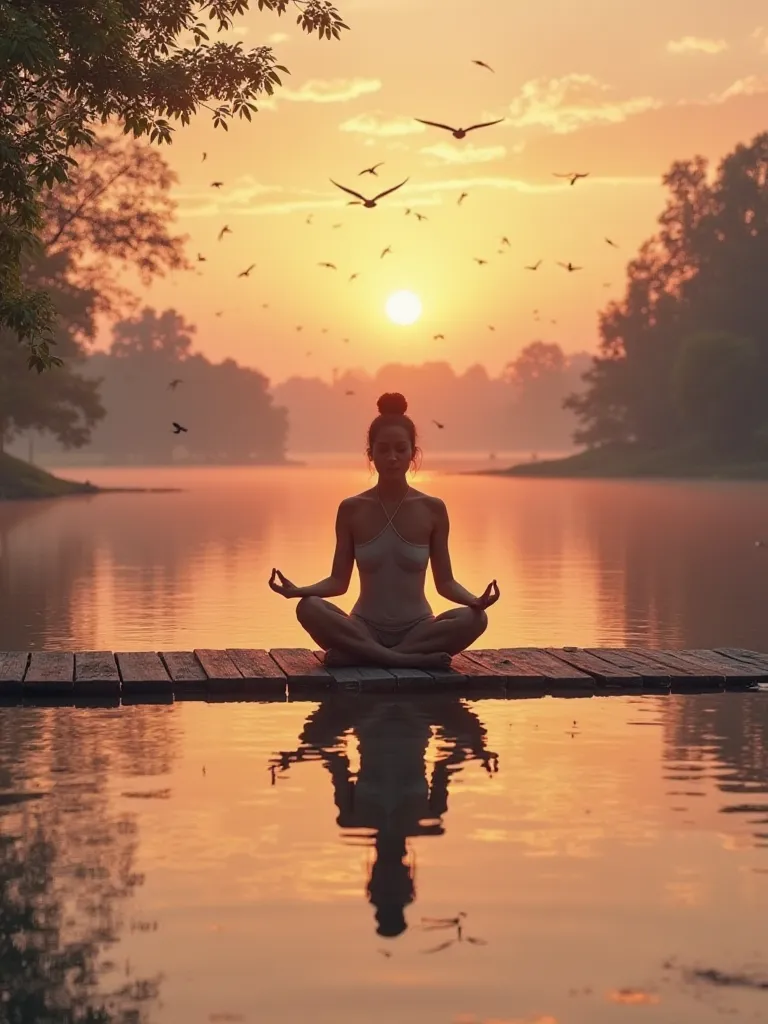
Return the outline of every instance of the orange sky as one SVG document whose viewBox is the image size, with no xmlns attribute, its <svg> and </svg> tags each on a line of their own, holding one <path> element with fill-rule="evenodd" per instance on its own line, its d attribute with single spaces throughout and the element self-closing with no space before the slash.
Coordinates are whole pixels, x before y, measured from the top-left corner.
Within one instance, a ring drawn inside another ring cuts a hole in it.
<svg viewBox="0 0 768 1024">
<path fill-rule="evenodd" d="M 635 7 L 612 0 L 543 0 L 525 4 L 499 0 L 337 0 L 351 31 L 332 43 L 302 34 L 291 18 L 253 12 L 235 22 L 245 46 L 273 44 L 278 60 L 292 70 L 273 101 L 264 103 L 251 124 L 236 122 L 226 134 L 201 115 L 162 151 L 178 173 L 179 229 L 190 235 L 189 254 L 207 257 L 194 271 L 157 282 L 142 298 L 159 310 L 171 305 L 198 327 L 194 347 L 216 360 L 228 355 L 278 381 L 297 372 L 330 376 L 331 367 L 375 369 L 384 362 L 449 359 L 458 370 L 480 361 L 494 374 L 529 341 L 541 337 L 571 351 L 595 348 L 597 310 L 622 288 L 625 264 L 654 228 L 665 196 L 659 179 L 672 160 L 702 153 L 714 160 L 768 126 L 768 19 L 759 0 L 724 5 L 717 0 L 649 0 Z M 382 310 L 389 293 L 402 288 L 417 292 L 424 304 L 424 317 L 410 328 L 391 325 Z M 407 185 L 372 211 L 349 205 L 328 177 L 372 195 L 411 176 Z M 504 116 L 507 121 L 456 142 L 448 133 L 418 125 L 413 116 L 463 125 Z M 551 175 L 574 170 L 591 172 L 573 187 Z M 385 161 L 377 179 L 357 172 L 376 161 Z M 558 259 L 585 267 L 572 275 L 557 266 Z M 404 213 L 407 205 L 428 215 L 423 223 Z M 489 62 L 495 74 L 471 64 L 473 57 Z M 541 258 L 544 262 L 535 274 L 521 268 Z M 248 279 L 236 277 L 250 263 L 258 265 Z M 337 272 L 317 266 L 323 260 L 337 263 Z M 470 195 L 460 208 L 455 201 L 464 189 Z M 216 241 L 224 223 L 234 232 Z M 502 234 L 512 245 L 499 255 Z M 533 322 L 533 309 L 541 309 L 541 325 Z"/>
</svg>

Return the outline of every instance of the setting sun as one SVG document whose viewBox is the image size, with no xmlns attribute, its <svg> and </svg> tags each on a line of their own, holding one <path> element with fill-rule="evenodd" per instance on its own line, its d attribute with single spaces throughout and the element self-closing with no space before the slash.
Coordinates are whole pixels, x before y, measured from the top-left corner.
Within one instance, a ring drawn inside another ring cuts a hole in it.
<svg viewBox="0 0 768 1024">
<path fill-rule="evenodd" d="M 418 320 L 422 312 L 422 304 L 420 298 L 412 292 L 405 290 L 401 290 L 390 295 L 385 306 L 386 312 L 391 321 L 400 325 L 409 325 Z"/>
</svg>

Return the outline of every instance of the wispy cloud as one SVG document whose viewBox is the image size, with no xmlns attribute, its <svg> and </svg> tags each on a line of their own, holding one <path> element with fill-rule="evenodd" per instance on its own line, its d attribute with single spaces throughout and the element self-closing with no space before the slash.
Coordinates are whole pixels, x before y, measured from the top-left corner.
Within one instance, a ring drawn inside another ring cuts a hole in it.
<svg viewBox="0 0 768 1024">
<path fill-rule="evenodd" d="M 287 33 L 281 32 L 276 32 L 267 36 L 267 44 L 271 46 L 280 44 L 288 41 L 290 37 Z"/>
<path fill-rule="evenodd" d="M 729 44 L 723 39 L 715 39 L 691 36 L 685 36 L 677 40 L 670 40 L 666 46 L 667 51 L 672 54 L 699 53 L 711 55 L 719 54 L 729 49 Z"/>
<path fill-rule="evenodd" d="M 277 99 L 295 102 L 326 103 L 344 103 L 381 90 L 382 84 L 380 79 L 353 78 L 328 80 L 320 79 L 309 79 L 298 89 L 282 88 L 274 95 Z"/>
<path fill-rule="evenodd" d="M 420 152 L 428 156 L 434 157 L 444 165 L 466 165 L 486 163 L 502 159 L 506 154 L 506 148 L 500 145 L 488 147 L 475 147 L 471 145 L 460 147 L 447 143 L 443 143 L 421 148 Z"/>
<path fill-rule="evenodd" d="M 339 124 L 339 130 L 351 133 L 357 133 L 373 137 L 393 137 L 420 133 L 425 131 L 425 127 L 411 118 L 405 117 L 384 118 L 379 111 L 370 113 L 362 113 Z"/>
<path fill-rule="evenodd" d="M 760 76 L 752 75 L 735 81 L 722 92 L 712 94 L 703 102 L 719 104 L 737 97 L 762 95 L 768 91 L 768 76 Z"/>
<path fill-rule="evenodd" d="M 540 78 L 530 80 L 524 84 L 518 97 L 509 106 L 509 123 L 518 128 L 542 128 L 556 134 L 568 134 L 590 125 L 620 123 L 634 115 L 663 106 L 663 102 L 649 96 L 620 99 L 611 97 L 612 87 L 587 74 L 573 73 L 562 77 L 550 79 Z"/>
</svg>

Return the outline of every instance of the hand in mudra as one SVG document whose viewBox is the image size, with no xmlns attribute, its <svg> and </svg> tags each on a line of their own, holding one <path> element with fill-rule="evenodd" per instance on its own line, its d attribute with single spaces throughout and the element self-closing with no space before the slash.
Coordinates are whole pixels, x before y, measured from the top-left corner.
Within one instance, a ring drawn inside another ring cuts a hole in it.
<svg viewBox="0 0 768 1024">
<path fill-rule="evenodd" d="M 299 589 L 278 570 L 273 568 L 269 581 L 270 588 L 275 592 L 286 598 L 295 598 L 300 596 Z"/>
<path fill-rule="evenodd" d="M 500 598 L 500 592 L 496 581 L 494 578 L 480 597 L 469 606 L 473 608 L 483 610 L 495 603 Z"/>
</svg>

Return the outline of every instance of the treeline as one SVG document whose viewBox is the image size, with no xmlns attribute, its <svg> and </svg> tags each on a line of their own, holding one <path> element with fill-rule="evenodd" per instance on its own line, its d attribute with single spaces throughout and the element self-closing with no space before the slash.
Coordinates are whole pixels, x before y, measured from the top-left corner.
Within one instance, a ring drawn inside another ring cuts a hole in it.
<svg viewBox="0 0 768 1024">
<path fill-rule="evenodd" d="M 387 364 L 371 375 L 360 369 L 336 373 L 330 383 L 314 377 L 292 377 L 272 388 L 277 403 L 289 412 L 289 450 L 301 453 L 324 452 L 362 452 L 365 446 L 365 430 L 376 413 L 376 400 L 383 391 L 399 391 L 405 394 L 424 447 L 427 451 L 474 452 L 512 451 L 533 452 L 563 452 L 573 449 L 574 414 L 562 407 L 565 396 L 580 386 L 580 379 L 592 360 L 587 352 L 567 357 L 558 345 L 535 340 L 495 378 L 480 364 L 457 374 L 448 362 L 431 362 L 420 365 Z"/>
<path fill-rule="evenodd" d="M 647 240 L 629 266 L 624 300 L 612 303 L 600 317 L 600 350 L 585 378 L 586 388 L 566 401 L 580 422 L 574 440 L 590 447 L 627 444 L 646 449 L 676 449 L 711 452 L 729 460 L 768 457 L 768 287 L 768 131 L 725 156 L 712 177 L 704 157 L 674 163 L 663 179 L 670 193 L 657 233 Z"/>
</svg>

